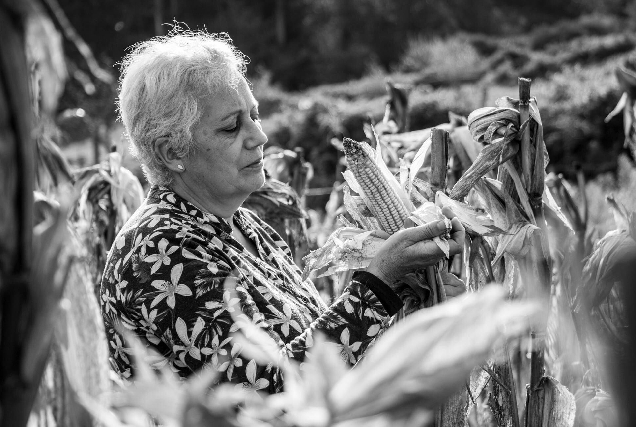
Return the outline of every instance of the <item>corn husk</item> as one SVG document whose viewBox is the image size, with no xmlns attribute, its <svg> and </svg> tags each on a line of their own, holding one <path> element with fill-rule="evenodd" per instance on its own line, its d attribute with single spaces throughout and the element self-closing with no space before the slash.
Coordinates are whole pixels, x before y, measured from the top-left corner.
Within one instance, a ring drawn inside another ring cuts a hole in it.
<svg viewBox="0 0 636 427">
<path fill-rule="evenodd" d="M 427 128 L 425 129 L 393 134 L 388 134 L 380 135 L 380 140 L 384 143 L 389 145 L 398 147 L 399 153 L 418 151 L 424 142 L 430 138 L 432 128 Z M 447 123 L 436 125 L 435 128 L 442 129 L 448 131 L 452 131 L 452 125 Z"/>
<path fill-rule="evenodd" d="M 483 144 L 476 142 L 473 138 L 468 127 L 469 126 L 462 126 L 454 129 L 450 132 L 450 137 L 454 144 L 455 143 L 461 145 L 468 157 L 471 163 L 474 162 L 483 148 Z M 471 165 L 465 166 L 467 167 Z"/>
<path fill-rule="evenodd" d="M 577 290 L 574 307 L 576 312 L 583 310 L 587 310 L 598 307 L 609 295 L 616 281 L 624 278 L 636 259 L 636 243 L 627 231 L 613 230 L 595 244 L 592 254 L 586 259 L 583 271 L 583 284 Z"/>
<path fill-rule="evenodd" d="M 617 427 L 620 425 L 616 406 L 613 399 L 608 393 L 601 390 L 593 390 L 592 398 L 587 403 L 584 407 L 581 426 L 585 427 L 590 426 Z"/>
<path fill-rule="evenodd" d="M 373 232 L 381 229 L 377 221 L 372 215 L 372 204 L 351 171 L 347 170 L 343 174 L 347 185 L 344 188 L 344 204 L 348 212 L 355 222 L 356 227 L 339 228 L 333 232 L 324 245 L 304 258 L 305 265 L 303 275 L 307 277 L 314 272 L 320 277 L 349 270 L 366 268 L 377 252 L 383 241 L 379 234 Z M 384 177 L 410 214 L 408 225 L 420 225 L 445 218 L 439 207 L 427 200 L 420 190 L 432 194 L 429 184 L 414 177 L 418 172 L 418 165 L 403 166 L 399 179 L 391 174 L 383 160 L 380 145 L 376 151 L 365 144 L 361 146 L 375 162 Z M 445 254 L 449 255 L 449 245 L 445 239 L 437 237 L 434 240 Z M 420 160 L 428 150 L 427 146 L 422 146 L 419 155 Z M 353 196 L 352 191 L 358 194 Z"/>
<path fill-rule="evenodd" d="M 479 211 L 469 205 L 453 199 L 439 190 L 436 194 L 435 204 L 440 207 L 450 207 L 467 231 L 473 235 L 488 236 L 502 233 L 503 231 L 496 226 L 492 218 L 485 212 Z"/>
<path fill-rule="evenodd" d="M 415 210 L 411 214 L 409 218 L 412 221 L 417 225 L 421 225 L 442 220 L 446 218 L 442 213 L 440 208 L 431 202 L 425 202 Z M 448 241 L 439 237 L 434 237 L 433 240 L 444 253 L 446 257 L 449 257 L 449 253 L 450 249 Z"/>
<path fill-rule="evenodd" d="M 325 276 L 353 269 L 366 268 L 378 252 L 385 239 L 374 235 L 374 230 L 365 230 L 357 228 L 347 227 L 338 229 L 332 233 L 323 247 L 312 252 L 311 255 L 305 258 L 305 264 L 304 277 L 307 278 L 311 271 L 316 271 L 317 277 Z"/>
</svg>

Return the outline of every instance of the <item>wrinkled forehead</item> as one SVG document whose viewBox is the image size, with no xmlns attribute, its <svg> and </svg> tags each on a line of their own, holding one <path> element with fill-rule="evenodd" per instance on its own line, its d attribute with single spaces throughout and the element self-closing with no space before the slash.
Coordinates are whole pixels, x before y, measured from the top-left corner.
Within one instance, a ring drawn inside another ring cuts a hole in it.
<svg viewBox="0 0 636 427">
<path fill-rule="evenodd" d="M 199 94 L 198 98 L 199 104 L 204 110 L 215 115 L 221 116 L 228 111 L 243 110 L 249 110 L 256 106 L 257 102 L 254 97 L 248 83 L 245 78 L 241 76 L 242 77 L 232 84 L 228 83 L 223 85 L 215 86 Z"/>
<path fill-rule="evenodd" d="M 239 74 L 235 74 L 230 78 L 219 82 L 212 80 L 208 81 L 204 90 L 200 91 L 199 95 L 206 98 L 213 97 L 228 97 L 239 98 L 248 100 L 253 98 L 252 92 L 249 83 L 243 75 Z"/>
</svg>

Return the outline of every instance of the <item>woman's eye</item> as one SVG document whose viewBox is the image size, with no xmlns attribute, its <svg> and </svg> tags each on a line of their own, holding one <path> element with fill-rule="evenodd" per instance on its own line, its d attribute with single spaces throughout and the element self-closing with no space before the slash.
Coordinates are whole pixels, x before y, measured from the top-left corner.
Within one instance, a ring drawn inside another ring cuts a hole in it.
<svg viewBox="0 0 636 427">
<path fill-rule="evenodd" d="M 224 129 L 224 132 L 231 133 L 232 133 L 236 132 L 239 128 L 239 121 L 237 120 L 233 127 Z"/>
</svg>

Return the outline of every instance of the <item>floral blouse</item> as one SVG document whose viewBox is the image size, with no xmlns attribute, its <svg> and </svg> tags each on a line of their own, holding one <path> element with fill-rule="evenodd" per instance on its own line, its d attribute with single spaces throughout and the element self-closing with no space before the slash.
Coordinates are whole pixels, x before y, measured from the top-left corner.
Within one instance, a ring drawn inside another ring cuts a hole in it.
<svg viewBox="0 0 636 427">
<path fill-rule="evenodd" d="M 153 187 L 143 204 L 120 231 L 109 253 L 100 289 L 100 303 L 110 347 L 111 362 L 115 370 L 126 379 L 132 375 L 131 357 L 118 331 L 122 327 L 133 332 L 165 358 L 159 364 L 167 365 L 184 378 L 204 367 L 211 367 L 221 372 L 221 380 L 272 393 L 282 391 L 282 374 L 276 367 L 259 365 L 256 361 L 242 356 L 240 345 L 233 339 L 235 307 L 272 337 L 286 356 L 302 363 L 311 344 L 314 332 L 319 331 L 341 347 L 343 359 L 354 365 L 389 319 L 389 314 L 370 288 L 354 279 L 338 299 L 327 307 L 310 280 L 302 281 L 301 272 L 292 259 L 289 249 L 275 231 L 249 210 L 241 208 L 233 215 L 234 222 L 254 244 L 258 252 L 257 258 L 231 236 L 231 228 L 227 221 L 199 209 L 167 188 Z M 223 284 L 230 274 L 237 277 L 235 292 L 230 292 Z"/>
</svg>

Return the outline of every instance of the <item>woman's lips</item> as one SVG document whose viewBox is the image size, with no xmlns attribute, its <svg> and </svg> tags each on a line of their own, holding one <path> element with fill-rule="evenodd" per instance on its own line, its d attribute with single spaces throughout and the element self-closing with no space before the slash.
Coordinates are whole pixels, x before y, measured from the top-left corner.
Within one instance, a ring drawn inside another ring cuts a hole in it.
<svg viewBox="0 0 636 427">
<path fill-rule="evenodd" d="M 261 158 L 247 165 L 246 168 L 253 168 L 257 166 L 262 166 L 263 164 L 263 159 Z"/>
</svg>

